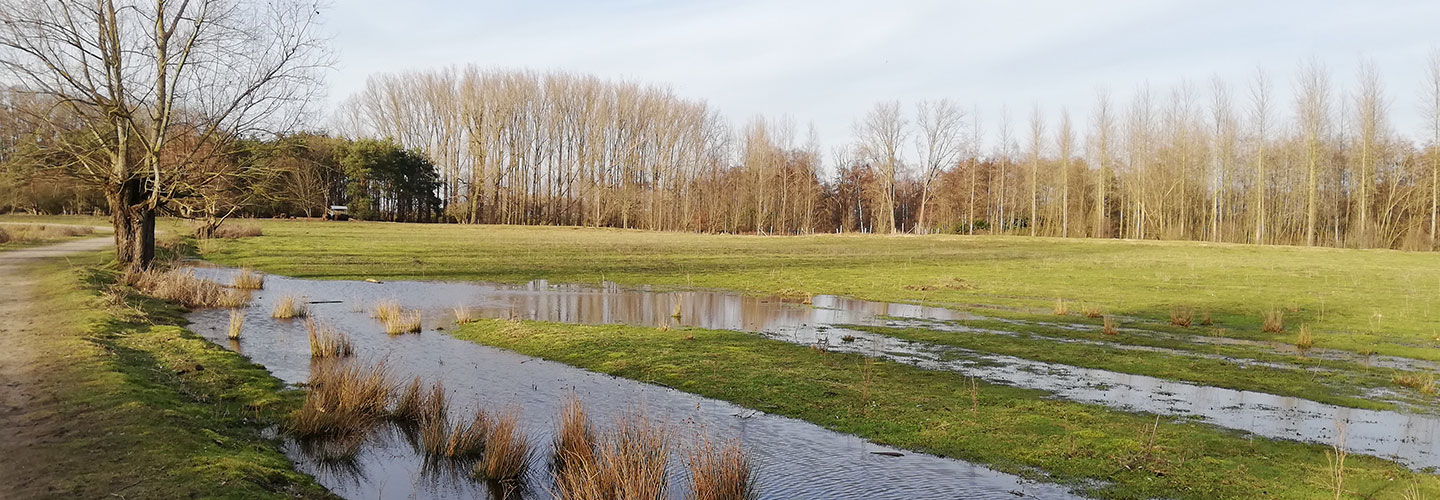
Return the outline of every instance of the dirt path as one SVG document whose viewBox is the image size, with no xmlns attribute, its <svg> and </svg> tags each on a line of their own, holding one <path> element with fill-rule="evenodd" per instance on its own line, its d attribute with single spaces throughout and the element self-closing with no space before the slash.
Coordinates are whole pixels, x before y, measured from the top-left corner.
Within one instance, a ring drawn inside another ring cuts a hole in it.
<svg viewBox="0 0 1440 500">
<path fill-rule="evenodd" d="M 43 465 L 26 459 L 48 443 L 64 439 L 66 426 L 55 417 L 59 401 L 53 393 L 54 381 L 48 379 L 55 363 L 63 363 L 67 353 L 49 352 L 56 343 L 45 338 L 36 326 L 40 313 L 33 304 L 38 285 L 30 269 L 42 260 L 104 249 L 114 242 L 108 234 L 100 237 L 75 240 L 44 246 L 0 251 L 0 490 L 23 491 L 27 485 L 33 486 L 43 471 L 35 470 Z M 9 495 L 0 491 L 0 499 Z"/>
</svg>

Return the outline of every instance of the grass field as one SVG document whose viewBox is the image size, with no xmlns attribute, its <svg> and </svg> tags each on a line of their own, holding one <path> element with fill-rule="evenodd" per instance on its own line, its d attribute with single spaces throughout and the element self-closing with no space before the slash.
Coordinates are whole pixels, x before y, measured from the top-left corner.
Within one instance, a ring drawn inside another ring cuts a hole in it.
<svg viewBox="0 0 1440 500">
<path fill-rule="evenodd" d="M 826 235 L 791 237 L 710 235 L 561 227 L 426 225 L 353 222 L 259 221 L 266 235 L 207 247 L 204 256 L 219 263 L 252 265 L 273 272 L 306 278 L 406 278 L 522 282 L 534 279 L 587 283 L 609 280 L 628 285 L 717 288 L 764 294 L 835 294 L 875 300 L 933 303 L 1005 316 L 1057 318 L 1050 314 L 1056 299 L 1066 300 L 1076 312 L 1083 305 L 1113 314 L 1166 323 L 1173 307 L 1191 308 L 1212 318 L 1214 325 L 1190 329 L 1199 334 L 1294 342 L 1301 324 L 1313 329 L 1316 347 L 1440 360 L 1440 254 L 1196 243 L 1006 237 Z M 1279 334 L 1261 332 L 1264 312 L 1281 310 L 1287 330 Z"/>
</svg>

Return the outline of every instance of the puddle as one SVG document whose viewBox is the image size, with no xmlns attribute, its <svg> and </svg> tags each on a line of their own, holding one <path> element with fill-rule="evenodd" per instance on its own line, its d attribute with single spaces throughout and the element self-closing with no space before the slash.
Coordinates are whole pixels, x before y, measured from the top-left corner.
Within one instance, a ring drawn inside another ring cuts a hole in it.
<svg viewBox="0 0 1440 500">
<path fill-rule="evenodd" d="M 404 307 L 424 309 L 426 328 L 453 324 L 453 307 L 464 305 L 474 316 L 592 324 L 669 325 L 756 332 L 781 340 L 803 344 L 826 343 L 831 350 L 855 352 L 936 369 L 954 370 L 998 383 L 1047 391 L 1061 398 L 1127 410 L 1181 416 L 1266 437 L 1331 445 L 1339 425 L 1346 425 L 1346 446 L 1351 452 L 1396 460 L 1415 469 L 1440 466 L 1440 419 L 1431 416 L 1340 407 L 1298 398 L 1196 385 L 1137 375 L 1042 363 L 1019 358 L 975 353 L 949 347 L 907 342 L 869 333 L 844 331 L 840 325 L 905 326 L 893 318 L 910 318 L 938 322 L 977 318 L 970 314 L 942 308 L 866 301 L 832 296 L 815 296 L 809 306 L 727 292 L 703 291 L 658 292 L 613 286 L 553 285 L 540 281 L 519 285 L 475 283 L 318 281 L 267 276 L 267 290 L 257 295 L 255 324 L 270 324 L 267 301 L 279 293 L 299 293 L 314 301 L 338 300 L 342 303 L 313 305 L 318 316 L 337 322 L 359 340 L 380 329 L 364 311 L 380 300 L 398 300 Z M 302 333 L 281 349 L 267 347 L 257 354 L 253 339 L 241 340 L 240 349 L 287 381 L 302 380 L 309 353 Z M 210 311 L 194 315 L 198 333 L 221 336 L 225 313 Z M 197 274 L 228 282 L 232 270 L 198 269 Z M 278 350 L 290 358 L 275 362 L 263 361 Z M 408 356 L 396 346 L 379 351 Z M 840 337 L 853 334 L 857 341 L 845 343 Z M 681 315 L 673 316 L 678 302 Z M 287 328 L 303 329 L 298 323 Z"/>
<path fill-rule="evenodd" d="M 875 453 L 900 451 L 793 419 L 770 415 L 679 391 L 600 374 L 455 339 L 432 329 L 451 322 L 449 308 L 462 303 L 475 305 L 492 317 L 508 317 L 509 312 L 539 319 L 586 321 L 599 317 L 611 322 L 670 318 L 674 306 L 632 299 L 615 289 L 588 291 L 580 288 L 520 287 L 439 283 L 385 283 L 297 280 L 267 275 L 266 287 L 246 310 L 243 336 L 236 342 L 225 338 L 228 310 L 202 310 L 189 314 L 193 331 L 218 344 L 240 352 L 290 384 L 307 379 L 311 361 L 303 321 L 268 318 L 273 301 L 286 294 L 304 295 L 311 301 L 340 301 L 310 305 L 313 316 L 349 331 L 359 360 L 385 360 L 397 382 L 418 376 L 427 381 L 441 381 L 448 390 L 455 418 L 478 406 L 494 413 L 513 407 L 521 412 L 523 430 L 538 453 L 521 498 L 554 499 L 547 471 L 549 443 L 561 405 L 571 393 L 581 397 L 593 422 L 603 427 L 623 413 L 640 407 L 653 419 L 665 422 L 673 439 L 669 484 L 674 498 L 682 498 L 687 480 L 682 466 L 686 448 L 703 434 L 713 440 L 740 439 L 754 463 L 762 498 L 889 498 L 1074 499 L 1065 487 L 1023 479 L 958 460 L 907 452 L 896 458 Z M 371 436 L 353 459 L 340 462 L 321 459 L 293 442 L 285 450 L 301 469 L 344 498 L 409 498 L 446 499 L 498 497 L 485 483 L 426 465 L 401 435 L 384 431 Z M 428 307 L 424 333 L 389 337 L 367 312 L 377 300 L 393 298 L 410 308 Z M 727 312 L 731 299 L 692 293 L 689 300 L 698 322 L 702 305 Z M 740 330 L 756 315 L 737 312 L 708 315 L 707 325 L 724 324 Z M 762 311 L 807 310 L 758 300 L 752 305 Z M 228 279 L 228 272 L 199 268 L 198 275 Z M 533 310 L 570 310 L 571 314 L 547 318 Z M 836 311 L 829 313 L 848 320 L 852 314 Z"/>
</svg>

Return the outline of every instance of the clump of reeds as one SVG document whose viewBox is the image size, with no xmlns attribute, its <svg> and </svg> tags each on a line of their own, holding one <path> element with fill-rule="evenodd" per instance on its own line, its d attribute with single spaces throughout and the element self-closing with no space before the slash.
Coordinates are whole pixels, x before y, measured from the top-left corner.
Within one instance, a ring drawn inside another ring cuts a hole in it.
<svg viewBox="0 0 1440 500">
<path fill-rule="evenodd" d="M 528 470 L 531 458 L 530 446 L 518 426 L 519 411 L 513 408 L 501 414 L 490 424 L 489 433 L 485 441 L 482 459 L 476 464 L 475 469 L 477 475 L 491 481 L 506 483 L 513 483 L 522 480 Z M 644 498 L 642 497 L 624 497 L 628 498 Z"/>
<path fill-rule="evenodd" d="M 449 434 L 444 452 L 445 456 L 449 458 L 466 459 L 478 458 L 482 456 L 492 425 L 492 421 L 488 414 L 481 410 L 477 410 L 470 421 L 457 422 Z"/>
<path fill-rule="evenodd" d="M 1101 308 L 1093 304 L 1087 303 L 1081 304 L 1081 312 L 1085 317 L 1092 318 L 1101 318 L 1103 315 Z"/>
<path fill-rule="evenodd" d="M 454 312 L 457 324 L 466 324 L 474 321 L 473 313 L 470 309 L 459 305 L 458 307 L 454 308 Z"/>
<path fill-rule="evenodd" d="M 231 286 L 238 289 L 258 290 L 263 288 L 264 284 L 264 275 L 247 268 L 242 268 L 233 276 Z"/>
<path fill-rule="evenodd" d="M 1191 308 L 1183 306 L 1173 306 L 1170 312 L 1170 324 L 1183 327 L 1190 327 L 1193 320 L 1194 310 Z"/>
<path fill-rule="evenodd" d="M 332 362 L 312 364 L 306 397 L 300 408 L 287 419 L 284 427 L 286 432 L 298 438 L 332 437 L 367 432 L 385 415 L 392 388 L 389 379 L 389 371 L 383 362 L 371 365 Z"/>
<path fill-rule="evenodd" d="M 286 295 L 277 300 L 271 314 L 271 318 L 284 319 L 288 319 L 308 316 L 308 310 L 303 301 L 292 295 Z"/>
<path fill-rule="evenodd" d="M 558 478 L 569 465 L 593 463 L 595 458 L 596 435 L 589 421 L 583 405 L 577 396 L 571 394 L 563 407 L 553 442 L 554 452 L 552 468 Z"/>
<path fill-rule="evenodd" d="M 1431 374 L 1412 373 L 1402 373 L 1392 376 L 1392 383 L 1417 390 L 1423 394 L 1432 395 L 1437 394 L 1437 386 L 1435 376 Z"/>
<path fill-rule="evenodd" d="M 1069 311 L 1068 307 L 1068 303 L 1062 298 L 1056 298 L 1052 311 L 1054 315 L 1061 316 L 1068 315 Z"/>
<path fill-rule="evenodd" d="M 197 278 L 191 270 L 171 269 L 167 270 L 152 270 L 129 274 L 126 278 L 126 282 L 147 295 L 193 308 L 235 308 L 244 306 L 250 302 L 250 294 L 245 291 L 227 288 L 215 282 Z"/>
<path fill-rule="evenodd" d="M 671 317 L 678 320 L 682 317 L 682 304 L 678 299 L 673 302 L 673 309 Z"/>
<path fill-rule="evenodd" d="M 1113 336 L 1119 334 L 1117 322 L 1113 317 L 1105 316 L 1103 320 L 1102 331 L 1105 335 L 1109 335 Z"/>
<path fill-rule="evenodd" d="M 1280 333 L 1285 331 L 1284 320 L 1284 312 L 1277 309 L 1272 309 L 1264 313 L 1262 331 L 1266 333 Z"/>
<path fill-rule="evenodd" d="M 229 322 L 227 332 L 227 337 L 232 340 L 240 338 L 242 332 L 244 320 L 244 313 L 242 309 L 236 308 L 230 310 L 229 317 Z"/>
<path fill-rule="evenodd" d="M 382 300 L 375 305 L 371 316 L 381 323 L 385 323 L 401 314 L 402 310 L 401 306 L 398 301 L 392 300 Z"/>
<path fill-rule="evenodd" d="M 248 237 L 253 237 L 262 236 L 263 232 L 259 226 L 251 224 L 224 224 L 215 228 L 211 234 L 213 237 L 220 238 L 234 239 Z"/>
<path fill-rule="evenodd" d="M 353 346 L 348 335 L 332 326 L 307 318 L 306 327 L 308 331 L 310 351 L 313 358 L 336 357 L 347 357 L 353 354 Z"/>
<path fill-rule="evenodd" d="M 757 490 L 751 464 L 739 442 L 733 440 L 718 446 L 705 438 L 689 457 L 687 462 L 691 478 L 691 490 L 688 498 L 692 500 L 752 500 L 757 498 Z"/>
<path fill-rule="evenodd" d="M 1308 325 L 1302 324 L 1299 330 L 1295 344 L 1298 349 L 1303 352 L 1309 350 L 1314 344 L 1314 337 Z"/>
<path fill-rule="evenodd" d="M 405 311 L 385 322 L 384 324 L 387 334 L 394 335 L 409 333 L 417 333 L 421 331 L 422 327 L 422 319 L 420 311 Z"/>
<path fill-rule="evenodd" d="M 554 475 L 562 500 L 640 499 L 660 499 L 666 491 L 667 478 L 665 470 L 669 455 L 666 435 L 662 427 L 652 424 L 644 414 L 636 412 L 618 418 L 614 429 L 591 438 L 588 446 L 578 438 L 569 443 L 566 450 L 557 449 L 557 463 L 563 465 L 556 468 Z M 579 423 L 571 422 L 572 429 L 568 432 L 578 433 Z"/>
</svg>

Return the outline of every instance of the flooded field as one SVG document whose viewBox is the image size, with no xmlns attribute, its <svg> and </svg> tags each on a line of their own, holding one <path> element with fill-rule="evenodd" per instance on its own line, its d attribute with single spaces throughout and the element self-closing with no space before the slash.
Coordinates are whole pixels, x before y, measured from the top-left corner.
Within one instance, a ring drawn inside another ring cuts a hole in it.
<svg viewBox="0 0 1440 500">
<path fill-rule="evenodd" d="M 1347 428 L 1345 446 L 1353 452 L 1394 459 L 1414 468 L 1440 467 L 1440 421 L 1428 416 L 1337 407 L 1308 400 L 1180 383 L 1156 378 L 1044 363 L 916 343 L 845 329 L 843 325 L 926 326 L 963 332 L 965 328 L 943 323 L 975 316 L 947 309 L 815 295 L 809 305 L 725 292 L 692 291 L 668 292 L 534 282 L 516 286 L 478 283 L 317 281 L 270 276 L 247 312 L 246 332 L 237 343 L 224 339 L 225 311 L 200 311 L 191 315 L 195 332 L 244 353 L 290 383 L 304 381 L 310 365 L 304 327 L 299 321 L 269 319 L 269 306 L 282 294 L 296 294 L 311 302 L 314 315 L 351 332 L 362 358 L 387 359 L 400 379 L 443 380 L 458 408 L 479 405 L 489 408 L 519 406 L 534 443 L 547 443 L 561 401 L 572 391 L 581 397 L 603 423 L 637 403 L 685 430 L 676 434 L 742 438 L 757 461 L 766 498 L 812 497 L 841 491 L 869 498 L 952 497 L 1013 499 L 1015 492 L 1049 499 L 1068 496 L 1060 487 L 1032 484 L 963 462 L 924 455 L 889 457 L 872 454 L 885 449 L 799 421 L 763 415 L 722 402 L 606 376 L 453 339 L 434 330 L 453 326 L 455 307 L 465 307 L 472 316 L 595 324 L 670 325 L 757 332 L 776 339 L 880 357 L 933 369 L 956 370 L 998 383 L 1048 391 L 1062 398 L 1130 410 L 1182 416 L 1267 437 L 1330 444 L 1342 422 Z M 304 468 L 347 497 L 372 497 L 423 487 L 433 499 L 466 496 L 485 486 L 427 473 L 402 439 L 379 434 L 353 465 L 336 471 L 292 448 Z M 385 299 L 424 312 L 422 335 L 387 337 L 368 309 Z M 201 268 L 197 274 L 224 282 L 233 271 Z M 531 488 L 529 495 L 548 496 L 544 488 Z"/>
<path fill-rule="evenodd" d="M 684 491 L 683 450 L 702 436 L 713 440 L 740 439 L 755 464 L 762 498 L 1078 498 L 1060 486 L 1029 481 L 958 460 L 894 450 L 793 419 L 779 417 L 666 388 L 634 382 L 454 339 L 433 329 L 453 325 L 452 306 L 470 304 L 494 317 L 508 317 L 509 305 L 530 303 L 520 297 L 546 297 L 547 287 L 537 285 L 506 294 L 501 286 L 437 283 L 316 282 L 271 276 L 245 312 L 245 330 L 238 341 L 226 339 L 227 310 L 201 310 L 190 315 L 194 332 L 244 354 L 290 384 L 307 379 L 311 361 L 305 327 L 300 320 L 279 320 L 268 317 L 275 300 L 289 293 L 308 297 L 313 316 L 350 332 L 358 360 L 385 360 L 396 380 L 421 379 L 443 382 L 450 395 L 452 413 L 480 407 L 492 412 L 512 408 L 521 411 L 523 429 L 538 453 L 522 498 L 553 498 L 546 470 L 548 448 L 561 405 L 572 393 L 584 401 L 593 421 L 602 427 L 626 412 L 640 409 L 668 426 L 674 443 L 670 487 L 678 495 Z M 381 431 L 371 436 L 352 459 L 337 461 L 320 457 L 292 442 L 286 450 L 301 470 L 315 475 L 322 484 L 346 498 L 473 498 L 497 495 L 488 485 L 426 464 L 401 434 Z M 426 330 L 417 335 L 387 336 L 367 309 L 381 299 L 397 299 L 407 307 L 427 308 Z M 591 295 L 614 322 L 647 317 L 652 313 L 636 301 L 602 300 L 606 294 L 629 295 L 614 288 Z M 730 313 L 714 317 L 738 325 L 756 316 Z M 228 271 L 202 270 L 198 274 L 228 278 Z M 773 310 L 805 311 L 776 303 Z M 653 313 L 670 317 L 670 306 Z M 595 316 L 574 315 L 574 321 Z"/>
</svg>

